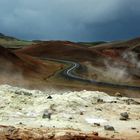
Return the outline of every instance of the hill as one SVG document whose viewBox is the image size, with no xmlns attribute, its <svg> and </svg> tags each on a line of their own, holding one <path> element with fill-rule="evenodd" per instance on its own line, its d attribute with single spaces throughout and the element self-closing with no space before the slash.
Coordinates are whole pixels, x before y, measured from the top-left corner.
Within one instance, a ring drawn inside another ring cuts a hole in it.
<svg viewBox="0 0 140 140">
<path fill-rule="evenodd" d="M 28 47 L 20 49 L 15 51 L 17 53 L 21 53 L 32 56 L 39 57 L 43 57 L 59 59 L 70 60 L 75 61 L 80 63 L 85 67 L 85 71 L 81 74 L 82 78 L 83 76 L 89 79 L 96 77 L 96 80 L 107 82 L 114 82 L 120 84 L 120 83 L 133 84 L 139 85 L 140 69 L 139 70 L 140 65 L 139 60 L 139 51 L 135 50 L 139 48 L 140 39 L 139 38 L 131 40 L 118 42 L 117 42 L 106 43 L 98 45 L 93 46 L 95 47 L 87 47 L 82 44 L 72 42 L 68 41 L 46 41 L 28 46 Z M 116 76 L 114 75 L 118 75 L 118 79 Z"/>
<path fill-rule="evenodd" d="M 40 60 L 38 60 L 30 56 L 24 55 L 20 53 L 15 54 L 15 53 L 10 50 L 7 49 L 1 46 L 0 47 L 0 83 L 14 84 L 23 85 L 31 84 L 35 83 L 32 81 L 37 80 L 42 80 L 48 77 L 53 74 L 56 70 L 59 70 L 59 65 L 50 63 L 45 63 Z"/>
<path fill-rule="evenodd" d="M 98 62 L 98 58 L 101 59 L 106 59 L 106 57 L 100 53 L 99 54 L 96 50 L 92 50 L 86 47 L 84 47 L 81 44 L 68 41 L 46 41 L 36 44 L 34 44 L 16 51 L 17 52 L 19 52 L 33 56 L 40 57 L 46 57 L 59 59 L 63 59 L 72 60 L 80 62 L 87 61 L 94 61 L 96 63 L 97 60 Z"/>
<path fill-rule="evenodd" d="M 122 41 L 118 41 L 106 43 L 94 46 L 95 47 L 91 47 L 93 51 L 94 50 L 100 50 L 98 51 L 109 50 L 111 52 L 112 50 L 112 53 L 116 54 L 117 57 L 119 53 L 121 54 L 125 51 L 132 51 L 138 54 L 140 58 L 140 37 L 137 38 L 135 38 L 130 40 Z"/>
</svg>

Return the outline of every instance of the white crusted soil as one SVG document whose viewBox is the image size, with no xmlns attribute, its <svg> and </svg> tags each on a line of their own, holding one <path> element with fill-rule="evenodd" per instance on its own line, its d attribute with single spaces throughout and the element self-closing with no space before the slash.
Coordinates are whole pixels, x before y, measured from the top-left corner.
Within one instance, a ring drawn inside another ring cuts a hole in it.
<svg viewBox="0 0 140 140">
<path fill-rule="evenodd" d="M 20 127 L 46 127 L 65 128 L 69 128 L 76 129 L 84 131 L 95 131 L 99 132 L 99 135 L 108 137 L 127 138 L 135 139 L 139 140 L 140 136 L 140 99 L 131 99 L 124 97 L 112 97 L 105 93 L 96 91 L 67 92 L 60 94 L 55 93 L 48 99 L 50 93 L 48 91 L 44 92 L 39 91 L 35 90 L 28 90 L 10 86 L 6 85 L 0 85 L 0 125 L 12 125 Z M 129 119 L 125 121 L 120 120 L 120 113 L 124 112 L 128 112 L 129 116 Z M 109 125 L 114 127 L 115 131 L 110 131 L 104 130 L 104 125 Z M 50 119 L 42 117 L 44 112 L 50 112 L 51 116 Z M 97 126 L 98 123 L 101 126 Z"/>
</svg>

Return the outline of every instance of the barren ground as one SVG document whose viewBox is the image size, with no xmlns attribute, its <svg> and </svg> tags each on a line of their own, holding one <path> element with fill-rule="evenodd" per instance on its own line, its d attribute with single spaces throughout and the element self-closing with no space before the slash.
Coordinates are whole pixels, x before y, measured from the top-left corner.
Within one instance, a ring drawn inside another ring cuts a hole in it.
<svg viewBox="0 0 140 140">
<path fill-rule="evenodd" d="M 43 135 L 43 131 L 49 128 L 56 129 L 56 130 L 60 129 L 65 130 L 69 129 L 70 130 L 74 130 L 74 133 L 80 131 L 81 133 L 90 134 L 94 132 L 98 132 L 101 137 L 124 139 L 135 140 L 139 140 L 140 136 L 140 98 L 135 99 L 124 97 L 114 97 L 110 96 L 105 93 L 96 91 L 91 91 L 69 92 L 62 92 L 50 91 L 49 89 L 44 92 L 39 91 L 35 90 L 28 90 L 10 86 L 6 85 L 0 85 L 0 124 L 6 126 L 13 126 L 16 128 L 20 128 L 22 132 L 24 128 L 32 130 L 38 135 Z M 127 112 L 129 116 L 127 120 L 120 120 L 121 115 L 119 114 Z M 107 125 L 114 127 L 114 131 L 105 130 L 103 127 Z M 63 131 L 62 131 L 57 135 L 61 135 Z M 30 137 L 34 137 L 30 133 Z M 1 129 L 1 133 L 2 131 L 5 129 Z M 38 131 L 35 129 L 39 128 Z M 50 131 L 54 133 L 51 129 Z"/>
</svg>

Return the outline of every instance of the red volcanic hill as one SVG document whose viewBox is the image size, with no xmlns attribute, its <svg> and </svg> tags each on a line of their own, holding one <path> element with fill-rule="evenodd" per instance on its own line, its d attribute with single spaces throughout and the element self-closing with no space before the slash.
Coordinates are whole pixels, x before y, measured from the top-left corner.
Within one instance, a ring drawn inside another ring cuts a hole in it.
<svg viewBox="0 0 140 140">
<path fill-rule="evenodd" d="M 127 41 L 116 42 L 101 44 L 102 45 L 97 45 L 93 47 L 88 47 L 80 44 L 67 41 L 46 41 L 36 44 L 31 45 L 25 48 L 17 50 L 16 53 L 21 53 L 32 56 L 39 57 L 44 57 L 60 59 L 71 60 L 82 62 L 85 61 L 89 61 L 94 65 L 104 66 L 105 64 L 105 60 L 109 61 L 112 63 L 116 63 L 120 65 L 120 67 L 126 67 L 130 69 L 134 75 L 138 75 L 139 71 L 137 68 L 137 70 L 133 70 L 136 69 L 134 64 L 130 62 L 123 58 L 122 54 L 126 52 L 124 51 L 132 51 L 137 50 L 137 54 L 138 53 L 140 46 L 140 38 L 136 38 L 138 39 L 135 39 Z"/>
<path fill-rule="evenodd" d="M 41 57 L 45 57 L 61 59 L 73 60 L 80 61 L 95 61 L 99 60 L 96 58 L 105 59 L 105 56 L 101 54 L 94 50 L 92 50 L 86 47 L 87 46 L 80 45 L 80 44 L 67 41 L 45 41 L 47 42 L 43 42 L 36 44 L 32 45 L 22 49 L 15 51 L 19 53 L 19 52 L 33 56 Z"/>
<path fill-rule="evenodd" d="M 135 51 L 133 52 L 138 53 L 139 56 L 140 54 L 140 37 L 138 38 L 137 38 L 125 41 L 121 41 L 111 42 L 99 45 L 97 45 L 93 47 L 91 47 L 92 50 L 105 51 L 105 53 L 109 53 L 108 54 L 110 53 L 112 56 L 114 53 L 114 56 L 117 56 L 125 51 Z"/>
<path fill-rule="evenodd" d="M 140 60 L 140 38 L 136 38 L 134 39 L 123 41 L 118 41 L 110 42 L 98 45 L 91 47 L 90 48 L 91 50 L 96 51 L 97 51 L 103 55 L 108 56 L 106 57 L 111 57 L 113 59 L 119 59 L 119 61 L 123 61 L 122 58 L 124 54 L 130 52 L 136 54 Z"/>
<path fill-rule="evenodd" d="M 15 53 L 1 46 L 0 47 L 0 83 L 16 82 L 23 82 L 23 80 L 27 80 L 39 79 L 43 79 L 48 77 L 48 76 L 52 75 L 54 71 L 58 69 L 58 68 L 56 65 L 48 64 L 45 63 L 40 60 L 38 60 L 30 56 L 20 53 Z"/>
<path fill-rule="evenodd" d="M 122 41 L 115 41 L 102 44 L 98 45 L 97 45 L 91 48 L 99 49 L 101 49 L 108 48 L 106 49 L 113 48 L 124 49 L 133 48 L 135 46 L 136 47 L 140 47 L 140 36 L 139 38 L 135 38 L 130 40 Z"/>
</svg>

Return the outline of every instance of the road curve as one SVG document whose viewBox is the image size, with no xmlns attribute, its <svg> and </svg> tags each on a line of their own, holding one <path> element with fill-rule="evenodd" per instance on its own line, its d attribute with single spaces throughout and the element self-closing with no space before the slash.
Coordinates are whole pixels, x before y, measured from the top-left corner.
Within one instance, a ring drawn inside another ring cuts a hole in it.
<svg viewBox="0 0 140 140">
<path fill-rule="evenodd" d="M 79 68 L 81 65 L 78 63 L 73 61 L 63 60 L 56 59 L 50 58 L 45 57 L 44 59 L 44 57 L 40 59 L 47 60 L 63 63 L 68 64 L 72 65 L 71 66 L 62 71 L 63 76 L 68 77 L 70 79 L 78 80 L 81 81 L 85 82 L 92 83 L 99 86 L 107 86 L 117 88 L 121 88 L 133 90 L 139 90 L 140 92 L 140 86 L 134 86 L 123 84 L 116 84 L 107 82 L 103 82 L 92 79 L 92 80 L 81 77 L 77 75 L 76 76 L 75 70 Z"/>
</svg>

